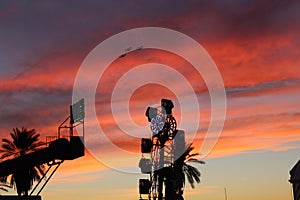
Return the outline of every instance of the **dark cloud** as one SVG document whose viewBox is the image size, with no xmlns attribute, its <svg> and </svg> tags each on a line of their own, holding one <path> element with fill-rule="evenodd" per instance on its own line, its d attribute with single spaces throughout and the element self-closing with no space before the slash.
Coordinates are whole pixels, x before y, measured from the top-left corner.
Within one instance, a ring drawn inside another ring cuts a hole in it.
<svg viewBox="0 0 300 200">
<path fill-rule="evenodd" d="M 294 79 L 296 80 L 289 80 L 275 81 L 260 83 L 254 85 L 239 87 L 232 87 L 226 88 L 226 92 L 229 97 L 244 96 L 244 97 L 252 94 L 253 96 L 257 95 L 258 92 L 264 92 L 275 89 L 282 89 L 294 86 L 300 86 L 300 80 L 298 79 Z"/>
<path fill-rule="evenodd" d="M 5 1 L 0 3 L 2 16 L 0 20 L 1 31 L 0 35 L 1 75 L 11 75 L 14 71 L 22 73 L 27 63 L 34 62 L 45 55 L 55 54 L 67 51 L 83 57 L 96 45 L 108 37 L 121 31 L 131 28 L 143 26 L 161 26 L 182 31 L 204 43 L 211 40 L 221 41 L 229 37 L 247 39 L 252 35 L 256 35 L 277 34 L 284 34 L 299 30 L 298 12 L 300 5 L 297 1 L 190 1 L 186 2 L 178 1 L 157 1 L 153 2 L 145 1 L 114 1 L 110 2 L 104 1 L 71 1 L 55 1 L 30 3 L 23 1 Z"/>
<path fill-rule="evenodd" d="M 14 127 L 18 126 L 33 127 L 39 129 L 48 129 L 48 127 L 54 126 L 52 131 L 55 133 L 56 131 L 56 127 L 68 116 L 69 112 L 69 106 L 71 103 L 71 90 L 60 90 L 44 91 L 40 90 L 28 91 L 24 90 L 19 92 L 1 92 L 0 101 L 1 102 L 0 109 L 0 130 L 10 130 Z"/>
</svg>

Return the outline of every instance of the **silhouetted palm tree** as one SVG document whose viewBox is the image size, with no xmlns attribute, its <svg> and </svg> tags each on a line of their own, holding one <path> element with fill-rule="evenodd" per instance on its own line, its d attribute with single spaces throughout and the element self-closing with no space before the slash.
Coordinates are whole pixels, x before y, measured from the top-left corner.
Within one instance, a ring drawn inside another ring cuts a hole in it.
<svg viewBox="0 0 300 200">
<path fill-rule="evenodd" d="M 195 188 L 194 184 L 195 182 L 200 183 L 200 178 L 201 174 L 199 170 L 195 167 L 187 163 L 196 163 L 205 164 L 205 162 L 194 157 L 200 156 L 199 155 L 199 153 L 192 153 L 192 152 L 194 149 L 194 147 L 192 147 L 192 144 L 189 144 L 186 149 L 186 150 L 183 155 L 184 157 L 183 167 L 183 171 L 189 182 L 192 188 Z"/>
<path fill-rule="evenodd" d="M 183 200 L 183 196 L 182 198 L 184 188 L 185 186 L 185 181 L 186 177 L 187 179 L 190 184 L 192 188 L 195 188 L 195 182 L 199 183 L 201 174 L 199 170 L 195 167 L 189 164 L 190 163 L 196 163 L 205 164 L 205 162 L 198 159 L 195 157 L 199 156 L 199 153 L 193 153 L 191 152 L 195 149 L 192 146 L 192 144 L 186 145 L 186 149 L 184 153 L 180 156 L 178 160 L 175 161 L 175 167 L 176 187 L 176 199 Z"/>
<path fill-rule="evenodd" d="M 35 151 L 41 148 L 44 143 L 39 141 L 40 134 L 36 133 L 35 129 L 27 129 L 23 127 L 20 129 L 14 128 L 12 133 L 10 133 L 12 140 L 6 139 L 2 139 L 2 149 L 0 149 L 0 153 L 2 153 L 1 159 L 4 159 L 9 157 L 12 158 L 21 157 L 27 154 Z M 2 177 L 2 182 L 5 182 L 17 189 L 17 192 L 19 196 L 23 195 L 28 197 L 28 192 L 32 186 L 34 181 L 39 181 L 44 174 L 44 165 L 36 166 L 31 169 L 24 169 L 6 177 Z"/>
</svg>

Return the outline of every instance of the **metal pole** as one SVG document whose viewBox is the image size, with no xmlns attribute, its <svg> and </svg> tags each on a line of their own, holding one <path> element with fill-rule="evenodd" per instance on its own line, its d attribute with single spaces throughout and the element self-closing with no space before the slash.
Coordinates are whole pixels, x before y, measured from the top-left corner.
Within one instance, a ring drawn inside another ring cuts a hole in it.
<svg viewBox="0 0 300 200">
<path fill-rule="evenodd" d="M 291 200 L 293 200 L 293 185 L 291 183 L 290 187 L 291 185 L 290 189 L 291 187 Z"/>
<path fill-rule="evenodd" d="M 52 173 L 51 173 L 49 177 L 43 185 L 42 187 L 38 192 L 36 196 L 38 196 L 43 189 L 51 178 L 56 171 L 63 162 L 62 160 L 56 167 Z"/>
<path fill-rule="evenodd" d="M 66 123 L 64 122 L 68 122 L 66 121 L 71 117 L 69 116 L 59 125 L 58 130 L 58 138 L 60 138 L 60 129 L 64 127 L 62 126 Z"/>
<path fill-rule="evenodd" d="M 227 200 L 227 191 L 225 186 L 224 190 L 225 194 L 225 200 Z"/>
<path fill-rule="evenodd" d="M 157 172 L 158 176 L 157 175 L 158 187 L 158 200 L 162 200 L 163 198 L 163 184 L 164 178 L 163 174 L 164 160 L 164 153 L 163 149 L 164 145 L 163 143 L 159 145 L 159 160 Z"/>
<path fill-rule="evenodd" d="M 73 135 L 73 126 L 74 125 L 70 124 L 70 137 L 74 136 Z"/>
<path fill-rule="evenodd" d="M 85 130 L 84 120 L 84 118 L 82 122 L 83 132 L 83 138 L 82 143 L 85 144 L 85 138 L 84 140 L 85 136 L 85 132 L 84 128 Z"/>
<path fill-rule="evenodd" d="M 31 192 L 29 196 L 31 196 L 33 194 L 35 190 L 43 179 L 44 179 L 46 175 L 49 171 L 51 169 L 52 165 L 50 166 L 49 166 L 47 170 L 44 174 L 43 176 L 39 181 Z"/>
</svg>

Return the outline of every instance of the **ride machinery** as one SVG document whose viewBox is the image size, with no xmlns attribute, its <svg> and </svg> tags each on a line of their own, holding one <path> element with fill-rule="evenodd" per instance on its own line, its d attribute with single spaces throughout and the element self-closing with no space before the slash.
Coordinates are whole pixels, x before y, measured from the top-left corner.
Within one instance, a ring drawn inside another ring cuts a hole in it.
<svg viewBox="0 0 300 200">
<path fill-rule="evenodd" d="M 148 107 L 146 111 L 146 115 L 150 124 L 150 128 L 152 133 L 150 138 L 141 138 L 141 147 L 142 157 L 139 163 L 139 167 L 141 168 L 141 173 L 149 175 L 149 179 L 139 179 L 139 186 L 140 200 L 142 200 L 146 195 L 146 199 L 160 200 L 164 199 L 168 200 L 181 199 L 183 192 L 183 174 L 182 169 L 183 155 L 185 148 L 185 140 L 184 131 L 180 130 L 177 130 L 177 124 L 172 112 L 174 105 L 172 101 L 167 99 L 161 99 L 161 106 L 155 107 Z M 163 194 L 163 186 L 165 190 Z"/>
<path fill-rule="evenodd" d="M 0 196 L 0 200 L 26 199 L 35 200 L 40 200 L 41 198 L 39 194 L 43 189 L 61 164 L 66 160 L 73 160 L 78 158 L 84 156 L 84 99 L 82 99 L 77 102 L 71 105 L 70 106 L 70 114 L 67 119 L 62 122 L 58 128 L 58 136 L 47 136 L 46 139 L 45 147 L 33 152 L 20 157 L 16 157 L 5 160 L 0 163 L 0 177 L 5 177 L 11 174 L 21 173 L 27 170 L 31 169 L 35 167 L 43 164 L 47 164 L 48 168 L 43 176 L 31 192 L 29 196 L 25 197 L 13 196 Z M 73 129 L 78 126 L 82 126 L 82 136 L 74 136 Z M 69 132 L 69 135 L 62 135 L 61 133 L 64 128 Z M 36 194 L 33 193 L 39 188 Z M 44 179 L 45 181 L 43 184 L 41 183 Z M 46 177 L 49 172 L 50 175 Z"/>
</svg>

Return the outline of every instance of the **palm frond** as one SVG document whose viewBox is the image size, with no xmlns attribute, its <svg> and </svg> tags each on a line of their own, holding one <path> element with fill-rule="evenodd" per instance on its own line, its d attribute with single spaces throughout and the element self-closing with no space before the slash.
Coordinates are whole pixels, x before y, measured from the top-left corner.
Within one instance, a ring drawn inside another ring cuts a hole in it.
<svg viewBox="0 0 300 200">
<path fill-rule="evenodd" d="M 4 138 L 3 140 L 2 138 L 2 144 L 3 142 L 2 147 L 5 151 L 6 150 L 15 151 L 16 149 L 16 145 L 15 147 L 14 143 L 9 140 Z"/>
<path fill-rule="evenodd" d="M 195 153 L 191 154 L 187 154 L 186 158 L 187 157 L 188 158 L 186 159 L 193 158 L 200 155 L 199 153 Z"/>
<path fill-rule="evenodd" d="M 5 183 L 1 183 L 0 186 L 0 190 L 8 192 L 8 189 L 6 188 L 12 188 L 12 186 Z"/>
<path fill-rule="evenodd" d="M 199 153 L 193 153 L 191 152 L 195 149 L 194 148 L 192 145 L 192 143 L 189 144 L 187 144 L 186 147 L 185 151 L 181 157 L 182 165 L 182 170 L 184 173 L 188 181 L 192 188 L 195 188 L 195 183 L 200 183 L 201 180 L 200 179 L 201 174 L 199 170 L 195 167 L 187 163 L 194 163 L 205 164 L 205 162 L 194 157 L 196 157 L 200 155 Z"/>
<path fill-rule="evenodd" d="M 1 155 L 0 158 L 6 158 L 10 156 L 18 157 L 19 156 L 24 156 L 25 154 L 33 152 L 41 148 L 45 144 L 39 141 L 40 134 L 36 133 L 35 129 L 27 129 L 23 127 L 20 129 L 16 127 L 10 134 L 12 140 L 6 139 L 2 139 L 2 147 L 0 150 Z M 7 184 L 12 187 L 16 188 L 19 192 L 26 194 L 31 188 L 34 182 L 34 181 L 38 181 L 43 177 L 45 169 L 44 165 L 40 165 L 32 168 L 33 169 L 25 170 L 25 169 L 21 172 L 16 173 L 5 177 L 0 178 L 0 182 Z M 27 181 L 19 181 L 17 180 L 26 180 Z"/>
<path fill-rule="evenodd" d="M 192 162 L 201 164 L 205 164 L 205 161 L 199 160 L 200 159 L 191 158 L 186 161 L 187 162 Z"/>
</svg>

